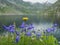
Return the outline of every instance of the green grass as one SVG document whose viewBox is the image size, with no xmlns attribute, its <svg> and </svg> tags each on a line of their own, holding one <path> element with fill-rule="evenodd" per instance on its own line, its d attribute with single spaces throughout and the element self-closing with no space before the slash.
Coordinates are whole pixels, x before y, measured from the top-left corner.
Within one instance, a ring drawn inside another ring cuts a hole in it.
<svg viewBox="0 0 60 45">
<path fill-rule="evenodd" d="M 58 45 L 58 43 L 57 39 L 53 36 L 52 35 L 50 36 L 41 36 L 40 39 L 36 39 L 36 37 L 34 37 L 34 40 L 32 37 L 24 36 L 25 35 L 20 36 L 20 41 L 17 43 L 15 43 L 15 37 L 13 36 L 14 37 L 13 39 L 11 35 L 7 36 L 8 37 L 4 36 L 0 36 L 0 45 Z"/>
</svg>

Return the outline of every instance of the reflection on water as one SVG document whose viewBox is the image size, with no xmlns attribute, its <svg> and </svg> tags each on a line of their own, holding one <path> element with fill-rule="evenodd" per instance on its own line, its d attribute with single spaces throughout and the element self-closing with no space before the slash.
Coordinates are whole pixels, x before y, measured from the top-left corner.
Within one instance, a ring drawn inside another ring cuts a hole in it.
<svg viewBox="0 0 60 45">
<path fill-rule="evenodd" d="M 37 24 L 34 23 L 34 26 L 37 31 L 38 29 L 41 30 L 45 30 L 50 27 L 52 27 L 52 23 L 42 23 L 44 22 Z"/>
<path fill-rule="evenodd" d="M 42 23 L 48 22 L 52 22 L 52 18 L 48 18 L 47 16 L 41 17 L 43 16 L 31 15 L 32 16 L 28 15 L 9 15 L 5 16 L 7 15 L 3 15 L 1 16 L 0 17 L 0 24 L 4 24 L 8 25 L 13 23 L 14 22 L 18 25 L 22 23 L 22 17 L 26 16 L 30 19 L 26 22 L 29 23 L 33 23 L 31 22 L 35 23 L 37 23 L 44 22 Z M 3 22 L 3 20 L 4 20 L 4 21 Z"/>
</svg>

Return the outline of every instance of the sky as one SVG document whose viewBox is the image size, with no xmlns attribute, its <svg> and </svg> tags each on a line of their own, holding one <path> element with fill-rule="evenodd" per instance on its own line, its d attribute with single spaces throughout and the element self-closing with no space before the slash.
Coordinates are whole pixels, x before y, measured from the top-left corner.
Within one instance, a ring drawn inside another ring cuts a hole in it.
<svg viewBox="0 0 60 45">
<path fill-rule="evenodd" d="M 42 3 L 47 2 L 54 3 L 58 0 L 23 0 L 23 1 L 35 3 L 37 2 Z"/>
</svg>

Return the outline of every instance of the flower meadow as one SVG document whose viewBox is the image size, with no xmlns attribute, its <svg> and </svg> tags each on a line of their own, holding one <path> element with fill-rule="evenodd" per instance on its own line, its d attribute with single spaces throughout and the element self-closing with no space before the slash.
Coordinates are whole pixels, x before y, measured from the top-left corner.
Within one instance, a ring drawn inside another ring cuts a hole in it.
<svg viewBox="0 0 60 45">
<path fill-rule="evenodd" d="M 22 22 L 21 25 L 20 24 L 17 28 L 15 24 L 15 23 L 11 25 L 11 23 L 9 26 L 3 25 L 3 29 L 8 33 L 4 35 L 6 36 L 1 35 L 3 36 L 0 36 L 0 45 L 58 45 L 58 40 L 53 36 L 54 35 L 50 33 L 53 32 L 56 30 L 56 29 L 58 25 L 57 23 L 54 23 L 52 27 L 50 27 L 45 30 L 44 29 L 42 33 L 41 34 L 39 29 L 37 33 L 34 28 L 35 28 L 34 25 L 35 24 L 26 24 L 26 20 Z"/>
</svg>

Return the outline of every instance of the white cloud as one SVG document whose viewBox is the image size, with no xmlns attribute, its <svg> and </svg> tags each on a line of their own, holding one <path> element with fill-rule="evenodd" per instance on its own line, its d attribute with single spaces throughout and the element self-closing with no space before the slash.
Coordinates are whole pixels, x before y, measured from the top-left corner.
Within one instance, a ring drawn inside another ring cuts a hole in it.
<svg viewBox="0 0 60 45">
<path fill-rule="evenodd" d="M 53 3 L 57 1 L 58 0 L 22 0 L 28 2 L 37 3 L 35 2 L 43 3 L 49 1 L 47 2 Z"/>
<path fill-rule="evenodd" d="M 48 0 L 48 2 L 53 3 L 57 1 L 58 0 Z"/>
</svg>

